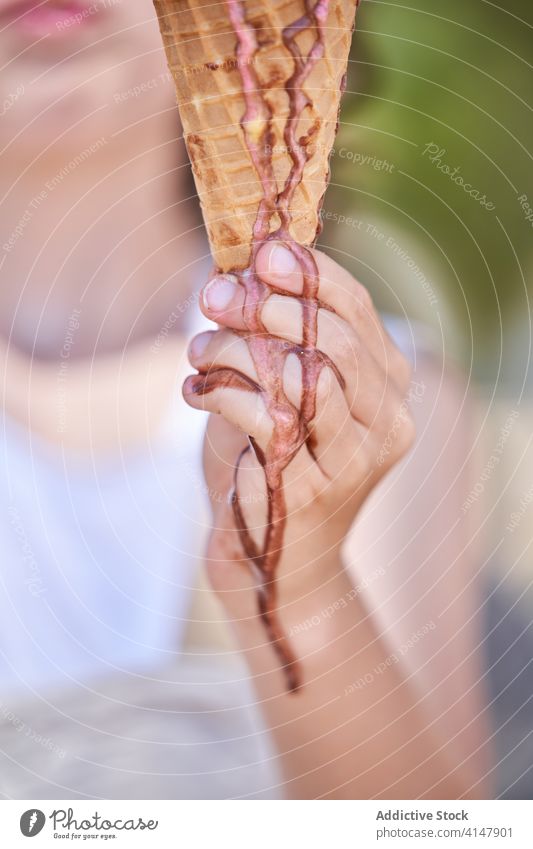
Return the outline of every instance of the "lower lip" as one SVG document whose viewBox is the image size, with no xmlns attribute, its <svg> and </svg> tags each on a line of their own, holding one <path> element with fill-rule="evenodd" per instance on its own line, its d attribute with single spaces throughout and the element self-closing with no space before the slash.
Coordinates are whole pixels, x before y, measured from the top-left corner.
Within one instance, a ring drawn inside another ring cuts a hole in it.
<svg viewBox="0 0 533 849">
<path fill-rule="evenodd" d="M 45 3 L 34 7 L 22 5 L 12 11 L 10 23 L 12 27 L 36 38 L 42 38 L 47 36 L 58 37 L 64 36 L 84 25 L 91 24 L 99 15 L 100 11 L 95 3 L 89 6 L 73 3 L 69 5 L 59 7 L 49 3 Z"/>
</svg>

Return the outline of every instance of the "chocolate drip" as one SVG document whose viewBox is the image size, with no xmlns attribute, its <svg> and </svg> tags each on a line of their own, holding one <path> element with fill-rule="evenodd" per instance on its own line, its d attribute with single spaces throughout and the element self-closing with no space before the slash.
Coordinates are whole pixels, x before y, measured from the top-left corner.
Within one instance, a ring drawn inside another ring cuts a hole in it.
<svg viewBox="0 0 533 849">
<path fill-rule="evenodd" d="M 231 24 L 237 38 L 236 55 L 246 107 L 241 122 L 245 142 L 262 187 L 263 194 L 254 225 L 250 265 L 243 271 L 235 272 L 245 291 L 244 319 L 249 332 L 246 339 L 257 373 L 259 386 L 230 369 L 218 369 L 196 378 L 195 391 L 202 395 L 221 385 L 230 385 L 261 393 L 273 424 L 273 433 L 266 450 L 262 451 L 252 439 L 236 464 L 232 502 L 235 521 L 244 552 L 257 579 L 259 612 L 269 638 L 283 666 L 289 691 L 297 691 L 302 683 L 298 662 L 280 624 L 277 609 L 276 571 L 281 557 L 287 513 L 282 474 L 297 452 L 304 444 L 314 457 L 310 425 L 315 416 L 317 384 L 324 365 L 332 366 L 331 361 L 317 350 L 318 310 L 318 271 L 312 252 L 291 237 L 291 205 L 310 156 L 308 147 L 318 129 L 317 123 L 302 137 L 298 138 L 298 123 L 311 103 L 303 87 L 311 71 L 324 55 L 324 28 L 331 0 L 305 0 L 305 15 L 283 29 L 282 41 L 294 60 L 294 71 L 285 86 L 289 102 L 289 112 L 284 129 L 284 141 L 292 162 L 285 184 L 279 193 L 272 162 L 272 113 L 254 68 L 254 60 L 258 47 L 255 29 L 247 21 L 242 0 L 225 0 Z M 256 258 L 261 245 L 270 240 L 281 240 L 294 255 L 302 271 L 303 291 L 300 298 L 303 322 L 303 338 L 300 346 L 290 346 L 284 340 L 268 335 L 261 320 L 262 306 L 272 290 L 256 274 Z M 268 516 L 263 544 L 259 547 L 253 540 L 245 521 L 238 494 L 238 472 L 243 455 L 251 449 L 264 470 L 267 494 Z M 286 358 L 291 353 L 297 353 L 301 364 L 302 386 L 300 408 L 295 407 L 286 397 L 283 386 L 283 374 Z M 317 34 L 307 56 L 302 56 L 296 38 L 304 30 L 312 30 Z M 271 233 L 272 220 L 280 225 Z"/>
</svg>

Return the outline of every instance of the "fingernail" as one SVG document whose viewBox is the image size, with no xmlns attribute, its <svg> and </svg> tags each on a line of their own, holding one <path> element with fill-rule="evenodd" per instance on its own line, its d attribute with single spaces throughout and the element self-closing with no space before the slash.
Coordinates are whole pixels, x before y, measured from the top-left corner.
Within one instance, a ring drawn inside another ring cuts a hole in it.
<svg viewBox="0 0 533 849">
<path fill-rule="evenodd" d="M 206 331 L 194 337 L 191 341 L 189 347 L 189 352 L 192 358 L 197 359 L 203 354 L 207 347 L 212 336 L 212 332 Z"/>
<path fill-rule="evenodd" d="M 273 273 L 281 275 L 287 275 L 293 273 L 298 268 L 298 263 L 292 252 L 287 248 L 281 244 L 276 244 L 270 254 L 268 270 Z"/>
<path fill-rule="evenodd" d="M 205 287 L 202 294 L 204 306 L 209 310 L 216 312 L 222 312 L 227 308 L 235 296 L 236 290 L 236 278 L 232 275 L 216 275 Z"/>
</svg>

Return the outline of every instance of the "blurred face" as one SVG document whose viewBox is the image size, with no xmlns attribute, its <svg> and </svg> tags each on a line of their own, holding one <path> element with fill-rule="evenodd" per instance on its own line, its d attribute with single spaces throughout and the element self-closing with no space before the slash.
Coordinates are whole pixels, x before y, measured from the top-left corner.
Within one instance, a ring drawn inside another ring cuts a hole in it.
<svg viewBox="0 0 533 849">
<path fill-rule="evenodd" d="M 57 148 L 82 146 L 87 140 L 111 133 L 172 104 L 172 86 L 166 75 L 166 66 L 155 13 L 151 0 L 0 0 L 0 65 L 3 69 L 0 78 L 0 138 L 4 145 L 18 135 L 15 150 L 26 153 L 44 148 L 51 143 Z"/>
</svg>

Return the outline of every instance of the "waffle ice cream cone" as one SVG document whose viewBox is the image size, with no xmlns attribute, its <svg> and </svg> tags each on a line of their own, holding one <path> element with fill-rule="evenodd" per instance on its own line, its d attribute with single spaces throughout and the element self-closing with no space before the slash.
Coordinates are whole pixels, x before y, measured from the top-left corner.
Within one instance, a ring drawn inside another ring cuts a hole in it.
<svg viewBox="0 0 533 849">
<path fill-rule="evenodd" d="M 236 56 L 236 37 L 231 25 L 225 0 L 154 0 L 169 66 L 175 82 L 181 120 L 215 264 L 222 271 L 243 269 L 249 264 L 252 242 L 252 232 L 263 193 L 259 178 L 246 145 L 241 122 L 245 109 L 239 65 Z M 304 90 L 310 101 L 298 124 L 298 133 L 301 137 L 313 128 L 312 140 L 308 148 L 309 158 L 291 206 L 291 236 L 302 245 L 312 245 L 320 228 L 320 205 L 329 178 L 329 159 L 336 132 L 341 92 L 347 65 L 357 0 L 332 0 L 325 26 L 325 53 L 306 79 Z M 294 70 L 294 60 L 281 38 L 283 29 L 306 13 L 306 0 L 245 0 L 246 21 L 254 26 L 258 47 L 253 59 L 253 67 L 272 114 L 270 141 L 274 176 L 279 190 L 283 188 L 292 164 L 283 133 L 289 111 L 289 100 L 285 87 Z M 314 37 L 313 32 L 307 28 L 298 37 L 298 46 L 304 55 L 310 50 Z M 277 228 L 275 217 L 271 224 L 271 232 Z"/>
</svg>

